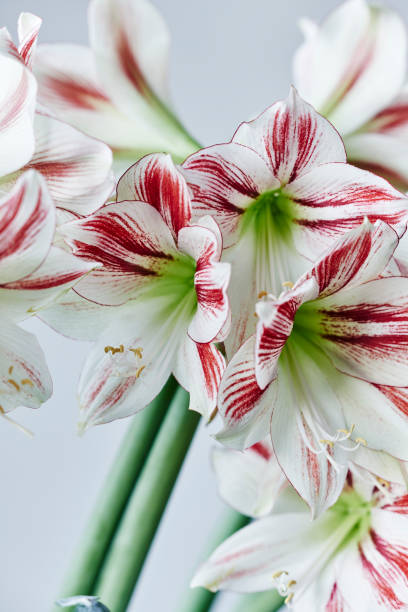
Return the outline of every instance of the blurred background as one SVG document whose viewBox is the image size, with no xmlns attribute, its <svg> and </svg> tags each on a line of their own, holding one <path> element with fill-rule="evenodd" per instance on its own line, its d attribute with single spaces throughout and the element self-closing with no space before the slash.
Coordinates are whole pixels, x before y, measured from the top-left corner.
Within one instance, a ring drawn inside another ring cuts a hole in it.
<svg viewBox="0 0 408 612">
<path fill-rule="evenodd" d="M 0 612 L 46 612 L 58 592 L 60 583 L 128 423 L 123 421 L 95 428 L 79 439 L 76 434 L 77 401 L 75 390 L 78 377 L 88 346 L 59 336 L 38 321 L 30 321 L 24 327 L 36 333 L 46 352 L 54 383 L 54 396 L 38 411 L 18 409 L 12 416 L 35 433 L 34 439 L 29 439 L 6 422 L 0 421 L 0 543 Z M 303 16 L 320 19 L 339 2 L 332 0 L 210 0 L 200 3 L 189 0 L 153 0 L 168 22 L 172 34 L 171 83 L 175 107 L 184 124 L 200 142 L 206 145 L 229 140 L 238 124 L 250 118 L 278 99 L 286 96 L 291 82 L 291 64 L 293 52 L 302 40 L 296 22 Z M 217 495 L 209 461 L 211 440 L 203 426 L 197 434 L 157 535 L 128 612 L 177 612 L 177 604 L 193 573 L 209 535 L 219 521 L 224 508 Z M 39 42 L 68 42 L 87 43 L 86 0 L 0 0 L 0 26 L 6 25 L 15 37 L 17 17 L 21 11 L 33 12 L 44 19 Z M 229 594 L 219 598 L 214 612 L 228 612 L 236 596 Z M 408 20 L 407 0 L 393 0 L 388 2 Z"/>
</svg>

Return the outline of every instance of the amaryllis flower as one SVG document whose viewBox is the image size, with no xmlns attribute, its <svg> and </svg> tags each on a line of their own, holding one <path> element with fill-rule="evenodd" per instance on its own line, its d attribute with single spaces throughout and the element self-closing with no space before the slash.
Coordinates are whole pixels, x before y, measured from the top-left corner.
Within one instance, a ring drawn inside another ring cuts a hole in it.
<svg viewBox="0 0 408 612">
<path fill-rule="evenodd" d="M 158 154 L 145 157 L 124 175 L 118 185 L 118 202 L 109 205 L 85 219 L 66 224 L 62 229 L 76 256 L 100 262 L 101 266 L 93 271 L 77 284 L 75 290 L 79 295 L 104 307 L 101 318 L 109 305 L 114 312 L 113 319 L 94 347 L 83 369 L 79 388 L 82 426 L 101 423 L 132 414 L 146 406 L 160 390 L 172 371 L 178 380 L 191 394 L 190 407 L 209 417 L 215 406 L 218 386 L 224 366 L 223 357 L 211 342 L 225 338 L 229 320 L 229 307 L 226 291 L 230 270 L 229 264 L 219 262 L 222 246 L 220 233 L 216 224 L 210 217 L 204 218 L 197 224 L 190 225 L 191 205 L 187 185 L 168 155 Z"/>
<path fill-rule="evenodd" d="M 257 333 L 246 341 L 230 362 L 220 385 L 219 406 L 225 428 L 217 437 L 228 445 L 242 448 L 262 440 L 270 429 L 275 454 L 288 479 L 317 515 L 336 500 L 342 489 L 348 465 L 353 459 L 353 454 L 362 444 L 371 449 L 385 451 L 400 459 L 408 460 L 408 408 L 406 387 L 408 378 L 408 279 L 399 277 L 377 278 L 385 269 L 398 242 L 396 233 L 385 223 L 377 221 L 373 227 L 367 220 L 359 227 L 343 235 L 313 268 L 277 298 L 269 294 L 257 303 Z"/>
<path fill-rule="evenodd" d="M 224 501 L 242 514 L 253 517 L 259 517 L 270 513 L 279 495 L 288 482 L 275 457 L 269 437 L 264 440 L 255 444 L 244 451 L 239 451 L 232 449 L 219 447 L 214 449 L 212 453 L 212 462 L 217 481 L 219 492 Z"/>
<path fill-rule="evenodd" d="M 294 81 L 301 95 L 333 123 L 343 137 L 349 161 L 382 175 L 404 190 L 408 190 L 408 94 L 404 83 L 406 76 L 407 37 L 405 25 L 400 17 L 387 7 L 371 6 L 364 0 L 348 0 L 339 6 L 319 25 L 307 20 L 302 21 L 305 41 L 296 53 L 294 61 Z"/>
<path fill-rule="evenodd" d="M 18 406 L 37 408 L 50 396 L 52 388 L 51 380 L 42 350 L 34 336 L 19 327 L 17 323 L 33 315 L 63 292 L 69 290 L 77 280 L 96 265 L 78 259 L 66 251 L 52 245 L 55 228 L 55 209 L 42 176 L 32 170 L 23 174 L 8 195 L 0 200 L 0 311 L 1 315 L 0 332 L 0 414 L 3 415 Z"/>
<path fill-rule="evenodd" d="M 92 0 L 89 4 L 89 32 L 91 48 L 79 45 L 63 44 L 41 45 L 36 56 L 35 72 L 39 82 L 39 100 L 61 119 L 108 144 L 113 150 L 119 167 L 124 169 L 144 154 L 156 151 L 170 152 L 176 159 L 182 160 L 198 147 L 182 127 L 170 108 L 167 78 L 170 37 L 165 23 L 156 8 L 146 0 Z"/>
<path fill-rule="evenodd" d="M 193 194 L 193 211 L 195 215 L 211 214 L 222 229 L 225 247 L 224 259 L 232 263 L 230 290 L 232 313 L 232 331 L 227 342 L 228 353 L 232 354 L 255 329 L 254 309 L 257 296 L 266 292 L 279 294 L 283 284 L 294 282 L 339 235 L 361 223 L 366 215 L 371 221 L 379 218 L 396 225 L 407 216 L 407 199 L 382 178 L 347 164 L 343 144 L 336 130 L 292 89 L 288 100 L 276 103 L 253 121 L 241 124 L 230 143 L 205 148 L 189 157 L 183 165 L 183 171 Z"/>
<path fill-rule="evenodd" d="M 36 98 L 36 83 L 30 69 L 41 21 L 38 17 L 24 12 L 19 18 L 18 29 L 20 44 L 17 49 L 5 27 L 0 32 L 0 77 L 5 93 L 4 98 L 0 97 L 0 145 L 3 151 L 9 152 L 0 163 L 0 194 L 6 194 L 15 183 L 20 174 L 28 169 L 35 169 L 43 175 L 56 206 L 77 216 L 89 214 L 101 206 L 112 193 L 114 184 L 111 171 L 112 155 L 108 147 L 101 142 L 87 136 L 72 127 L 45 114 L 43 109 L 34 113 Z"/>
<path fill-rule="evenodd" d="M 386 482 L 367 481 L 363 473 L 359 476 L 349 473 L 348 481 L 337 503 L 312 523 L 306 508 L 294 503 L 282 504 L 278 512 L 258 520 L 237 532 L 218 547 L 205 564 L 199 569 L 192 582 L 192 587 L 203 586 L 213 591 L 223 589 L 244 592 L 257 592 L 277 588 L 288 606 L 298 612 L 385 612 L 408 609 L 408 496 L 403 486 Z"/>
</svg>

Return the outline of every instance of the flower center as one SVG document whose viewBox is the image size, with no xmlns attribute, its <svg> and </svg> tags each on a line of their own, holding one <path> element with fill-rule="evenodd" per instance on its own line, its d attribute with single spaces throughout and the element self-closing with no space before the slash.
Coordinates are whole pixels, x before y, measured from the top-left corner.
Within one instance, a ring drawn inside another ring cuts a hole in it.
<svg viewBox="0 0 408 612">
<path fill-rule="evenodd" d="M 244 211 L 243 218 L 242 231 L 245 232 L 250 228 L 259 236 L 263 236 L 269 240 L 273 238 L 287 241 L 291 236 L 291 226 L 294 216 L 293 203 L 291 199 L 282 192 L 282 188 L 265 192 L 258 196 L 250 206 Z"/>
<path fill-rule="evenodd" d="M 366 534 L 370 530 L 371 520 L 371 513 L 372 503 L 367 501 L 357 493 L 354 489 L 350 488 L 345 490 L 334 505 L 328 511 L 336 516 L 337 521 L 342 522 L 350 521 L 350 528 L 339 545 L 338 550 L 343 548 L 352 542 L 359 542 Z"/>
</svg>

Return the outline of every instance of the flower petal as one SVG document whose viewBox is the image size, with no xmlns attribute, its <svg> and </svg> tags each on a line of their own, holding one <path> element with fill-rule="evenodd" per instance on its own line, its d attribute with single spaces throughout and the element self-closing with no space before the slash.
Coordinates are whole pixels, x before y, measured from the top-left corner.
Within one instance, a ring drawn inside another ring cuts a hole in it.
<svg viewBox="0 0 408 612">
<path fill-rule="evenodd" d="M 228 143 L 208 147 L 201 150 L 187 158 L 181 169 L 188 183 L 192 194 L 194 219 L 197 219 L 203 215 L 210 215 L 214 216 L 222 232 L 226 248 L 236 241 L 241 213 L 264 191 L 277 189 L 280 185 L 279 181 L 273 176 L 265 161 L 253 150 L 235 143 Z"/>
<path fill-rule="evenodd" d="M 263 442 L 259 442 L 243 452 L 224 448 L 215 448 L 212 453 L 212 463 L 216 476 L 219 493 L 223 500 L 238 511 L 247 516 L 256 517 L 264 516 L 270 513 L 281 490 L 288 483 L 274 455 L 271 443 L 267 438 Z"/>
<path fill-rule="evenodd" d="M 35 270 L 41 263 L 49 251 L 55 228 L 55 211 L 44 180 L 40 175 L 33 171 L 28 171 L 22 175 L 14 187 L 0 202 L 0 283 L 16 281 Z"/>
<path fill-rule="evenodd" d="M 189 255 L 197 261 L 194 282 L 197 298 L 197 309 L 189 327 L 189 335 L 196 342 L 204 343 L 212 341 L 220 334 L 221 330 L 225 331 L 225 325 L 229 318 L 229 302 L 226 294 L 230 276 L 230 264 L 219 262 L 222 246 L 221 237 L 218 227 L 211 217 L 203 217 L 201 225 L 194 225 L 181 229 L 178 236 L 178 246 L 180 250 Z"/>
<path fill-rule="evenodd" d="M 33 120 L 37 89 L 36 82 L 32 74 L 19 59 L 4 51 L 0 45 L 0 75 L 2 87 L 0 95 L 0 145 L 2 151 L 7 151 L 7 155 L 2 155 L 0 161 L 0 177 L 16 171 L 29 161 L 34 151 L 34 141 Z"/>
<path fill-rule="evenodd" d="M 64 123 L 47 116 L 36 113 L 35 121 L 36 149 L 28 167 L 34 168 L 44 176 L 56 206 L 60 207 L 81 215 L 88 215 L 101 207 L 112 193 L 114 185 L 113 177 L 111 173 L 112 155 L 110 149 L 101 142 L 88 137 Z"/>
<path fill-rule="evenodd" d="M 157 210 L 148 204 L 141 202 L 121 202 L 108 205 L 98 212 L 84 219 L 63 225 L 60 230 L 66 237 L 78 256 L 96 261 L 102 264 L 101 268 L 95 270 L 79 283 L 76 289 L 80 295 L 101 304 L 110 305 L 118 305 L 128 300 L 145 281 L 157 275 L 163 262 L 171 260 L 176 249 L 171 233 Z"/>
<path fill-rule="evenodd" d="M 31 67 L 36 44 L 39 31 L 42 23 L 42 19 L 30 13 L 20 13 L 18 20 L 18 32 L 19 44 L 18 51 L 25 65 Z"/>
<path fill-rule="evenodd" d="M 343 142 L 334 127 L 300 97 L 293 87 L 290 92 L 287 100 L 278 102 L 269 108 L 253 121 L 241 124 L 233 137 L 233 141 L 247 146 L 253 149 L 266 160 L 270 167 L 274 176 L 283 184 L 289 183 L 305 172 L 322 163 L 337 162 L 346 162 L 346 157 Z"/>
<path fill-rule="evenodd" d="M 51 396 L 52 390 L 52 383 L 43 352 L 35 336 L 2 317 L 0 325 L 0 373 L 1 401 L 0 412 L 8 412 L 19 406 L 24 406 L 30 408 L 37 408 Z"/>
<path fill-rule="evenodd" d="M 190 403 L 189 408 L 199 413 L 208 421 L 213 414 L 216 408 L 218 391 L 222 375 L 225 369 L 225 360 L 219 350 L 212 343 L 196 343 L 187 336 L 181 345 L 178 353 L 176 363 L 173 371 L 174 375 L 178 381 L 190 394 Z"/>
<path fill-rule="evenodd" d="M 407 197 L 395 189 L 385 180 L 373 174 L 354 167 L 348 164 L 323 164 L 297 179 L 285 188 L 285 192 L 294 202 L 294 241 L 299 252 L 313 261 L 321 254 L 324 246 L 329 247 L 337 236 L 361 224 L 365 217 L 374 222 L 379 219 L 395 226 L 407 219 Z"/>
<path fill-rule="evenodd" d="M 408 279 L 401 277 L 390 277 L 367 282 L 361 285 L 343 289 L 338 293 L 319 301 L 320 335 L 323 348 L 338 369 L 346 373 L 374 383 L 386 385 L 406 386 L 408 377 Z"/>
<path fill-rule="evenodd" d="M 221 382 L 219 393 L 219 412 L 222 418 L 224 427 L 216 436 L 217 440 L 230 447 L 240 449 L 246 448 L 264 439 L 270 428 L 271 415 L 275 405 L 277 389 L 274 381 L 262 391 L 257 383 L 255 373 L 255 337 L 251 336 L 242 346 L 229 363 Z"/>
<path fill-rule="evenodd" d="M 191 217 L 191 203 L 188 188 L 185 180 L 174 164 L 170 155 L 157 153 L 146 156 L 132 166 L 119 180 L 117 190 L 117 200 L 133 200 L 145 202 L 157 209 L 172 232 L 175 240 L 180 229 L 189 224 Z"/>
<path fill-rule="evenodd" d="M 311 32 L 295 57 L 294 67 L 295 81 L 301 95 L 331 121 L 342 134 L 350 133 L 363 124 L 384 107 L 397 95 L 405 77 L 406 35 L 404 24 L 398 15 L 386 7 L 374 7 L 361 0 L 348 0 L 335 9 L 315 31 Z"/>
</svg>

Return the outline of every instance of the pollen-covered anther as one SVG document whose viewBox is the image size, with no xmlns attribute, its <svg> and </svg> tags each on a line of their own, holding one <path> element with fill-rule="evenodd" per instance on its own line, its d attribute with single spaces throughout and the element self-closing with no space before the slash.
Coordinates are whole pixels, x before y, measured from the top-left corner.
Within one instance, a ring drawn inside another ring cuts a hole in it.
<svg viewBox="0 0 408 612">
<path fill-rule="evenodd" d="M 260 299 L 267 296 L 267 292 L 265 291 L 260 291 L 258 294 L 258 299 Z"/>
<path fill-rule="evenodd" d="M 8 370 L 9 375 L 11 375 L 13 371 L 14 367 L 15 366 L 11 365 Z"/>
<path fill-rule="evenodd" d="M 335 446 L 334 445 L 334 441 L 326 439 L 320 439 L 319 442 L 323 444 L 329 445 L 331 447 Z"/>
<path fill-rule="evenodd" d="M 284 603 L 286 605 L 288 605 L 290 603 L 294 596 L 294 593 L 293 592 L 291 593 L 285 598 Z"/>
<path fill-rule="evenodd" d="M 141 347 L 138 347 L 134 348 L 129 348 L 129 351 L 133 353 L 134 355 L 140 359 L 142 359 L 143 353 L 143 348 Z"/>
<path fill-rule="evenodd" d="M 146 366 L 142 365 L 144 366 L 142 366 L 136 371 L 135 378 L 138 379 L 142 373 Z"/>
<path fill-rule="evenodd" d="M 21 389 L 19 385 L 15 380 L 10 378 L 6 381 L 13 386 L 17 391 L 20 391 Z"/>
<path fill-rule="evenodd" d="M 272 579 L 274 579 L 274 580 L 281 577 L 283 575 L 288 575 L 288 572 L 283 570 L 282 571 L 278 571 L 276 572 L 272 575 Z"/>
<path fill-rule="evenodd" d="M 34 385 L 34 384 L 30 379 L 26 378 L 21 380 L 21 385 L 27 385 L 33 387 Z"/>
<path fill-rule="evenodd" d="M 391 484 L 390 482 L 378 476 L 376 476 L 376 479 L 378 483 L 381 487 L 384 487 L 388 489 L 390 488 Z"/>
<path fill-rule="evenodd" d="M 104 347 L 105 354 L 111 352 L 112 354 L 113 355 L 117 353 L 123 353 L 124 351 L 124 346 L 122 343 L 119 347 L 107 346 Z"/>
<path fill-rule="evenodd" d="M 292 289 L 294 287 L 294 283 L 290 281 L 284 281 L 283 283 L 282 281 L 282 286 L 286 288 Z"/>
<path fill-rule="evenodd" d="M 367 446 L 367 441 L 365 439 L 361 437 L 356 437 L 354 441 L 358 444 L 362 444 L 363 446 Z"/>
<path fill-rule="evenodd" d="M 272 578 L 280 595 L 284 597 L 292 595 L 292 598 L 294 594 L 289 592 L 291 588 L 296 584 L 296 580 L 292 579 L 288 580 L 290 574 L 286 571 L 276 571 L 272 576 Z"/>
</svg>

